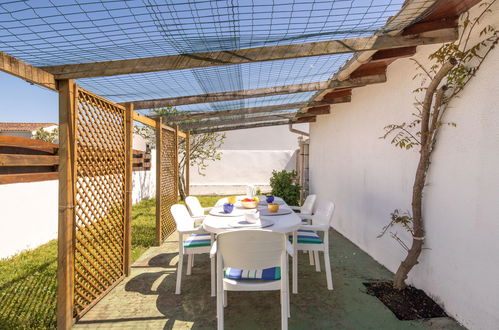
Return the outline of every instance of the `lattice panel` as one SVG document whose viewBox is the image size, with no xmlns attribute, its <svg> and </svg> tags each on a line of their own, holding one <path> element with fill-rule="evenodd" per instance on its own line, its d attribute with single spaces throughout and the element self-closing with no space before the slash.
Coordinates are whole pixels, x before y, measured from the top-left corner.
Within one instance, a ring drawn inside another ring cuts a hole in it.
<svg viewBox="0 0 499 330">
<path fill-rule="evenodd" d="M 77 317 L 83 313 L 105 294 L 107 290 L 124 277 L 124 246 L 125 200 L 126 153 L 125 109 L 79 88 L 76 96 L 75 123 L 75 136 L 76 148 L 74 182 L 75 204 L 74 235 L 75 239 L 74 294 L 74 311 Z"/>
<path fill-rule="evenodd" d="M 170 207 L 178 202 L 178 184 L 177 175 L 178 171 L 177 154 L 177 137 L 176 133 L 163 128 L 161 136 L 162 139 L 161 144 L 161 183 L 160 187 L 161 209 L 161 241 L 165 239 L 176 230 L 176 226 L 170 211 Z"/>
</svg>

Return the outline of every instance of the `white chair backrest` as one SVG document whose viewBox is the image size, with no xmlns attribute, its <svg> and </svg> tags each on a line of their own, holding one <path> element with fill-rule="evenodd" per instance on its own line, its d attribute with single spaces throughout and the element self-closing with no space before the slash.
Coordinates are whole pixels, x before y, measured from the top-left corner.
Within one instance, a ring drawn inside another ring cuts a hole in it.
<svg viewBox="0 0 499 330">
<path fill-rule="evenodd" d="M 222 257 L 224 267 L 228 267 L 242 269 L 263 269 L 280 266 L 283 253 L 286 253 L 286 236 L 282 233 L 259 230 L 237 230 L 239 231 L 228 232 L 217 235 L 217 249 Z"/>
<path fill-rule="evenodd" d="M 313 213 L 316 199 L 317 196 L 314 194 L 310 194 L 312 195 L 308 195 L 303 204 L 301 208 L 301 213 L 307 214 L 311 214 Z"/>
<path fill-rule="evenodd" d="M 188 208 L 191 215 L 191 216 L 195 217 L 199 217 L 204 215 L 204 210 L 199 201 L 197 197 L 193 196 L 190 196 L 186 197 L 185 202 Z"/>
<path fill-rule="evenodd" d="M 185 205 L 180 204 L 176 204 L 171 206 L 170 210 L 173 217 L 175 221 L 177 228 L 178 231 L 183 231 L 190 230 L 194 229 L 195 219 L 192 218 L 187 209 Z"/>
<path fill-rule="evenodd" d="M 319 203 L 318 207 L 314 215 L 314 218 L 313 225 L 326 225 L 330 226 L 331 224 L 335 208 L 335 206 L 333 202 L 329 201 L 325 201 L 320 203 Z"/>
<path fill-rule="evenodd" d="M 255 197 L 256 191 L 255 187 L 252 185 L 247 185 L 247 193 L 246 193 L 249 198 L 251 198 Z"/>
</svg>

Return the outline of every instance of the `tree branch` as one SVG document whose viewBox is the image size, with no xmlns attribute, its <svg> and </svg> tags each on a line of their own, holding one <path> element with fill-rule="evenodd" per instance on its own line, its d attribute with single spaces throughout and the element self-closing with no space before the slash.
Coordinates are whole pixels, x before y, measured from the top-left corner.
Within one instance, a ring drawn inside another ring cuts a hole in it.
<svg viewBox="0 0 499 330">
<path fill-rule="evenodd" d="M 428 138 L 428 131 L 431 103 L 432 105 L 433 95 L 435 91 L 438 87 L 441 82 L 449 72 L 457 63 L 456 59 L 450 58 L 448 62 L 444 63 L 440 69 L 436 74 L 430 83 L 426 91 L 423 103 L 422 115 L 421 124 L 421 143 L 423 146 L 426 145 Z"/>
</svg>

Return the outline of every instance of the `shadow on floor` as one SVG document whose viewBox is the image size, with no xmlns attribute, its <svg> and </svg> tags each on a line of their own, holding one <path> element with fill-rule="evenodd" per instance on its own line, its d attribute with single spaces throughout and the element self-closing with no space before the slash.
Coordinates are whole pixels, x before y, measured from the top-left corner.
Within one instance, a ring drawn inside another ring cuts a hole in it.
<svg viewBox="0 0 499 330">
<path fill-rule="evenodd" d="M 160 247 L 151 248 L 133 265 L 132 276 L 119 285 L 80 320 L 74 327 L 79 328 L 138 328 L 161 329 L 187 328 L 196 329 L 216 329 L 216 313 L 215 298 L 210 296 L 210 263 L 207 255 L 196 256 L 195 263 L 191 276 L 184 275 L 182 279 L 182 295 L 174 295 L 176 277 L 177 249 L 176 237 L 174 235 Z M 309 265 L 308 256 L 299 252 L 299 294 L 291 296 L 291 317 L 289 321 L 290 329 L 438 329 L 463 329 L 450 318 L 435 319 L 424 321 L 400 321 L 376 298 L 367 294 L 363 282 L 374 280 L 388 280 L 394 275 L 338 233 L 332 230 L 331 259 L 333 274 L 334 291 L 327 291 L 323 259 L 321 264 L 322 272 L 316 272 L 314 267 Z M 228 292 L 228 306 L 225 310 L 225 329 L 280 329 L 280 305 L 278 292 Z"/>
</svg>

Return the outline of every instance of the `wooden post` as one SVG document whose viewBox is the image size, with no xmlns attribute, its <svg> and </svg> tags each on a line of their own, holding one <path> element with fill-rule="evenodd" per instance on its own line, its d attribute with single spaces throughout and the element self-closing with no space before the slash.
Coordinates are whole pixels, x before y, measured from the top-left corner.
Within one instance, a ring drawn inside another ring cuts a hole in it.
<svg viewBox="0 0 499 330">
<path fill-rule="evenodd" d="M 185 171 L 186 175 L 185 186 L 185 192 L 186 196 L 190 196 L 190 131 L 189 131 L 187 132 L 186 133 L 186 148 L 185 146 L 186 152 L 186 160 L 185 164 L 186 168 Z"/>
<path fill-rule="evenodd" d="M 162 143 L 162 135 L 161 118 L 158 118 L 156 122 L 156 244 L 159 246 L 161 243 L 162 238 L 161 231 L 161 171 L 162 161 L 161 157 Z"/>
<path fill-rule="evenodd" d="M 125 208 L 124 231 L 124 270 L 125 276 L 129 276 L 131 272 L 131 223 L 132 201 L 132 192 L 133 188 L 132 181 L 133 153 L 133 103 L 129 103 L 126 105 L 125 120 L 125 137 L 126 167 L 125 184 L 126 190 L 125 199 Z"/>
<path fill-rule="evenodd" d="M 59 195 L 58 234 L 57 304 L 57 329 L 70 329 L 73 323 L 74 297 L 74 181 L 75 155 L 75 133 L 74 129 L 76 86 L 72 80 L 60 80 L 59 85 Z"/>
<path fill-rule="evenodd" d="M 174 151 L 174 157 L 175 157 L 174 161 L 175 167 L 174 178 L 174 187 L 176 198 L 176 202 L 178 201 L 179 193 L 179 182 L 178 184 L 179 176 L 179 159 L 178 155 L 179 145 L 178 146 L 179 140 L 178 135 L 179 131 L 179 127 L 177 124 L 175 127 L 174 142 L 174 146 L 175 150 Z"/>
</svg>

